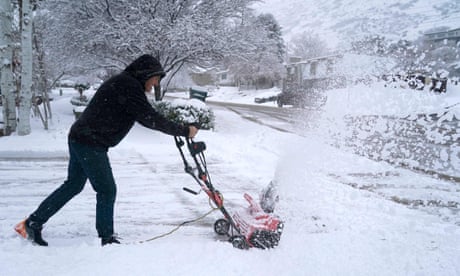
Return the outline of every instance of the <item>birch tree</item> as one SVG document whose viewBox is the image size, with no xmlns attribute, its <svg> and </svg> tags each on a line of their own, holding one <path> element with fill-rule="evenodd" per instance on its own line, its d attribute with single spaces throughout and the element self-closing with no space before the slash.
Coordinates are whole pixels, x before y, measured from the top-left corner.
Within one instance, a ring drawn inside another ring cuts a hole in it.
<svg viewBox="0 0 460 276">
<path fill-rule="evenodd" d="M 32 64 L 33 60 L 32 45 L 32 20 L 33 18 L 30 0 L 22 0 L 21 29 L 21 51 L 22 55 L 21 70 L 21 87 L 18 99 L 19 100 L 18 117 L 19 117 L 18 124 L 18 135 L 27 135 L 31 133 L 30 120 L 30 115 L 32 99 Z"/>
<path fill-rule="evenodd" d="M 4 131 L 4 135 L 9 135 L 16 130 L 16 114 L 15 91 L 12 69 L 13 45 L 12 37 L 13 15 L 12 5 L 10 0 L 1 0 L 0 3 L 0 63 L 1 68 L 0 73 L 0 87 L 2 100 Z"/>
</svg>

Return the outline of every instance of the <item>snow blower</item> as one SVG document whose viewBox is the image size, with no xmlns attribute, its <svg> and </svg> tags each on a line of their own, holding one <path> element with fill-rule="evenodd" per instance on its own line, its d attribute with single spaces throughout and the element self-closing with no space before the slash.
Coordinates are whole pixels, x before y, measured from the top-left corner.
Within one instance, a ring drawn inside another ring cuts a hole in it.
<svg viewBox="0 0 460 276">
<path fill-rule="evenodd" d="M 222 212 L 223 217 L 214 222 L 214 230 L 218 235 L 228 237 L 228 241 L 236 248 L 243 249 L 247 249 L 252 247 L 265 249 L 272 248 L 278 245 L 283 229 L 283 222 L 276 216 L 272 214 L 274 207 L 273 191 L 270 187 L 261 193 L 260 203 L 256 202 L 250 195 L 244 193 L 244 198 L 248 201 L 249 206 L 230 214 L 224 206 L 224 202 L 222 194 L 212 185 L 209 173 L 207 169 L 204 153 L 206 146 L 204 142 L 195 142 L 190 138 L 186 138 L 186 143 L 191 156 L 195 162 L 196 168 L 192 168 L 189 164 L 182 148 L 185 144 L 184 140 L 180 137 L 175 136 L 175 141 L 185 166 L 185 172 L 191 175 L 199 185 L 201 189 L 207 194 L 211 202 Z M 195 195 L 199 193 L 191 189 L 183 187 L 184 190 Z"/>
</svg>

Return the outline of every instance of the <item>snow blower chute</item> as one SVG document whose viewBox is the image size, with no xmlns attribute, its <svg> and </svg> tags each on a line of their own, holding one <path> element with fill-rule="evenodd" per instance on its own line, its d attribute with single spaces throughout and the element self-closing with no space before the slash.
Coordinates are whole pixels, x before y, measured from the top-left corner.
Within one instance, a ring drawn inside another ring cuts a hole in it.
<svg viewBox="0 0 460 276">
<path fill-rule="evenodd" d="M 227 236 L 234 247 L 241 249 L 247 249 L 253 247 L 265 249 L 272 248 L 278 245 L 283 229 L 283 224 L 278 217 L 272 214 L 274 206 L 270 203 L 270 199 L 264 201 L 267 191 L 262 195 L 260 204 L 253 199 L 250 195 L 244 193 L 244 198 L 248 201 L 249 206 L 237 212 L 229 213 L 224 206 L 222 194 L 213 187 L 207 168 L 204 153 L 206 146 L 204 142 L 195 142 L 189 138 L 185 139 L 191 156 L 195 162 L 196 168 L 192 168 L 189 164 L 182 149 L 185 144 L 183 139 L 176 136 L 175 141 L 185 166 L 185 172 L 189 174 L 194 178 L 201 188 L 208 196 L 213 203 L 223 214 L 223 218 L 218 219 L 214 224 L 214 230 L 218 235 Z M 186 191 L 195 195 L 199 193 L 187 188 L 182 188 Z"/>
</svg>

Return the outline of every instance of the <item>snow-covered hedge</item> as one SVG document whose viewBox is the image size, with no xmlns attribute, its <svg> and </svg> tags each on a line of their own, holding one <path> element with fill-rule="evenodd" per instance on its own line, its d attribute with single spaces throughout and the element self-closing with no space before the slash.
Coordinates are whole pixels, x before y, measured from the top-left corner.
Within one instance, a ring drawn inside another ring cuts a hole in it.
<svg viewBox="0 0 460 276">
<path fill-rule="evenodd" d="M 150 102 L 155 109 L 156 110 L 165 117 L 178 123 L 183 123 L 188 124 L 195 123 L 199 125 L 201 129 L 213 129 L 215 121 L 215 116 L 212 110 L 204 103 L 196 99 L 185 100 L 181 99 L 176 99 L 171 102 L 167 101 L 163 101 L 155 102 L 154 100 L 150 100 Z"/>
<path fill-rule="evenodd" d="M 88 105 L 88 104 L 91 99 L 91 97 L 88 97 L 84 95 L 82 96 L 75 96 L 71 98 L 71 104 L 75 106 L 84 106 Z"/>
</svg>

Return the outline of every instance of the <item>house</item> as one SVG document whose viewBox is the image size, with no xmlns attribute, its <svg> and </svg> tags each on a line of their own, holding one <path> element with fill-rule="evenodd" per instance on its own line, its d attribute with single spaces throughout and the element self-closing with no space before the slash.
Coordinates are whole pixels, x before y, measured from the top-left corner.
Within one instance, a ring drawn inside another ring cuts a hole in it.
<svg viewBox="0 0 460 276">
<path fill-rule="evenodd" d="M 290 86 L 301 87 L 304 89 L 326 89 L 331 87 L 329 86 L 335 86 L 332 82 L 340 77 L 338 73 L 333 68 L 339 59 L 343 57 L 343 55 L 330 55 L 328 56 L 318 57 L 305 60 L 301 60 L 294 58 L 286 65 L 286 78 L 283 85 L 283 90 L 290 89 Z"/>
<path fill-rule="evenodd" d="M 250 89 L 261 89 L 272 88 L 274 85 L 274 81 L 270 77 L 262 76 L 253 77 L 253 76 L 238 77 L 228 69 L 222 69 L 214 67 L 210 68 L 196 67 L 192 67 L 189 74 L 195 85 L 201 86 L 238 86 L 241 90 Z"/>
<path fill-rule="evenodd" d="M 445 40 L 451 40 L 455 42 L 456 43 L 460 42 L 460 28 L 450 30 L 437 32 L 425 33 L 423 38 L 427 41 L 432 41 L 437 42 Z"/>
<path fill-rule="evenodd" d="M 382 75 L 390 71 L 394 67 L 395 63 L 392 59 L 374 56 L 345 53 L 312 58 L 305 60 L 291 60 L 286 66 L 286 70 L 287 79 L 291 79 L 306 88 L 328 89 L 332 88 L 343 87 L 348 83 L 354 83 L 369 80 L 373 78 L 378 78 Z"/>
<path fill-rule="evenodd" d="M 190 76 L 194 83 L 199 86 L 215 85 L 224 86 L 230 86 L 235 84 L 232 74 L 229 73 L 229 70 L 223 70 L 215 67 L 207 69 L 200 67 L 195 67 L 191 69 Z"/>
</svg>

